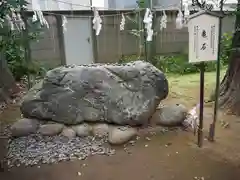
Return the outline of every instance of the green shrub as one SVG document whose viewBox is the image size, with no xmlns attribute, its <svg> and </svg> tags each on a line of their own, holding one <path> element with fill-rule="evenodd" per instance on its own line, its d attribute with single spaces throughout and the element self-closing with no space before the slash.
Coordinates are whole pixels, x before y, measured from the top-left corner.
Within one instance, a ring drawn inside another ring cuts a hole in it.
<svg viewBox="0 0 240 180">
<path fill-rule="evenodd" d="M 166 73 L 185 74 L 194 73 L 199 72 L 199 68 L 194 64 L 188 62 L 188 56 L 186 55 L 177 55 L 173 56 L 164 56 L 154 57 L 158 59 L 157 62 L 158 62 L 156 66 L 157 67 L 161 70 Z M 216 68 L 216 62 L 206 62 L 205 65 L 205 71 L 209 72 L 210 71 L 214 71 Z"/>
<path fill-rule="evenodd" d="M 21 79 L 24 76 L 28 74 L 38 74 L 41 70 L 41 68 L 35 63 L 31 61 L 32 62 L 26 62 L 25 57 L 25 51 L 21 41 L 19 38 L 12 34 L 11 38 L 6 39 L 5 41 L 1 41 L 0 46 L 3 47 L 4 47 L 5 56 L 7 60 L 8 65 L 13 75 L 17 81 Z"/>
<path fill-rule="evenodd" d="M 221 60 L 225 66 L 226 65 L 228 64 L 228 61 L 231 49 L 232 41 L 233 34 L 231 33 L 224 33 L 222 37 L 221 50 Z"/>
<path fill-rule="evenodd" d="M 9 67 L 16 81 L 20 80 L 23 77 L 30 74 L 35 75 L 41 75 L 44 71 L 44 69 L 40 67 L 38 63 L 35 61 L 30 60 L 30 62 L 27 62 L 25 58 L 25 48 L 26 42 L 27 40 L 30 44 L 31 41 L 36 41 L 39 37 L 41 31 L 41 27 L 40 27 L 36 24 L 30 24 L 29 33 L 27 37 L 23 37 L 23 32 L 17 30 L 15 31 L 6 32 L 9 30 L 6 27 L 2 29 L 3 33 L 7 32 L 0 41 L 0 48 L 4 53 Z"/>
<path fill-rule="evenodd" d="M 188 55 L 175 55 L 173 56 L 155 56 L 150 62 L 155 66 L 164 72 L 167 73 L 182 74 L 186 74 L 199 72 L 199 70 L 197 66 L 188 62 Z M 124 63 L 137 60 L 140 59 L 140 60 L 144 60 L 144 57 L 139 58 L 135 55 L 131 55 L 133 56 L 124 56 L 120 59 L 119 63 Z M 207 62 L 205 65 L 205 69 L 207 72 L 212 71 L 214 71 L 216 68 L 216 62 Z"/>
</svg>

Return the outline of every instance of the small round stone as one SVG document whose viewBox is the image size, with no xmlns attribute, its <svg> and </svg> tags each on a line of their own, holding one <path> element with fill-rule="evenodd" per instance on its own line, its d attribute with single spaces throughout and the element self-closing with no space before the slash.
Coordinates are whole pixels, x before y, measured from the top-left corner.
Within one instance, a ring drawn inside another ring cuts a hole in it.
<svg viewBox="0 0 240 180">
<path fill-rule="evenodd" d="M 77 133 L 75 134 L 80 137 L 85 137 L 90 135 L 91 131 L 91 126 L 90 126 L 86 123 L 85 123 L 78 125 L 70 127 Z"/>
<path fill-rule="evenodd" d="M 63 124 L 53 123 L 49 124 L 45 124 L 40 126 L 39 130 L 38 130 L 40 134 L 47 136 L 53 136 L 58 134 L 61 133 L 62 129 L 63 131 L 64 126 Z"/>
<path fill-rule="evenodd" d="M 99 137 L 103 137 L 108 135 L 109 133 L 110 128 L 108 124 L 102 123 L 97 124 L 93 125 L 92 129 L 93 133 L 94 136 Z"/>
<path fill-rule="evenodd" d="M 117 127 L 112 127 L 110 132 L 108 138 L 109 143 L 116 145 L 118 145 L 126 143 L 130 140 L 137 135 L 137 130 L 134 128 L 122 126 L 115 126 Z"/>
<path fill-rule="evenodd" d="M 63 136 L 69 138 L 67 139 L 71 139 L 75 137 L 76 136 L 76 132 L 71 128 L 64 128 L 61 134 Z"/>
<path fill-rule="evenodd" d="M 22 118 L 24 119 L 21 119 L 17 121 L 11 126 L 10 131 L 12 136 L 14 137 L 25 136 L 29 134 L 34 133 L 36 132 L 38 127 L 39 127 L 40 122 L 34 119 Z"/>
</svg>

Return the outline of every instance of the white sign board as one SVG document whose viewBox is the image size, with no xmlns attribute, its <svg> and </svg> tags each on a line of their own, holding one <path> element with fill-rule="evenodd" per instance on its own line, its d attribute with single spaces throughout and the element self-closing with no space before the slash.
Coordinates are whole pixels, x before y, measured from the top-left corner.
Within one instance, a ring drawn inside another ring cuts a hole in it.
<svg viewBox="0 0 240 180">
<path fill-rule="evenodd" d="M 218 53 L 219 33 L 219 17 L 207 14 L 202 13 L 202 14 L 196 16 L 190 19 L 188 23 L 189 39 L 189 62 L 192 63 L 196 63 L 206 61 L 216 61 L 218 57 Z"/>
</svg>

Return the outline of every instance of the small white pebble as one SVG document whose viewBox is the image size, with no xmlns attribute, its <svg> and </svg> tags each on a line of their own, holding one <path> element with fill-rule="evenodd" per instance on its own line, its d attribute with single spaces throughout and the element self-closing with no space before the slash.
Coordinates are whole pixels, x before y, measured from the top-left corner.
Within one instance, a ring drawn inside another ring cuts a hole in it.
<svg viewBox="0 0 240 180">
<path fill-rule="evenodd" d="M 129 144 L 134 144 L 136 142 L 132 140 L 133 141 L 129 141 Z"/>
<path fill-rule="evenodd" d="M 147 143 L 145 146 L 146 147 L 148 147 Z"/>
<path fill-rule="evenodd" d="M 148 137 L 144 138 L 149 141 L 152 140 Z"/>
<path fill-rule="evenodd" d="M 175 153 L 178 154 L 178 152 Z"/>
<path fill-rule="evenodd" d="M 156 132 L 150 132 L 151 135 L 156 135 Z"/>
<path fill-rule="evenodd" d="M 81 172 L 78 172 L 78 176 L 81 176 L 82 175 Z"/>
</svg>

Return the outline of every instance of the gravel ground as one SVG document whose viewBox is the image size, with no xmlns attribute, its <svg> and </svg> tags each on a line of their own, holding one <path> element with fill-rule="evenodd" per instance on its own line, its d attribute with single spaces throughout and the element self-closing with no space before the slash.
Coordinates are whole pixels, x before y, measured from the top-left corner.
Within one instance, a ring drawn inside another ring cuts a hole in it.
<svg viewBox="0 0 240 180">
<path fill-rule="evenodd" d="M 111 155 L 115 154 L 115 150 L 112 149 L 106 146 L 106 142 L 107 138 L 106 137 L 102 138 L 95 138 L 91 136 L 83 138 L 76 137 L 73 139 L 69 140 L 65 137 L 59 136 L 48 137 L 37 134 L 33 134 L 28 136 L 9 140 L 8 147 L 8 153 L 6 158 L 7 162 L 9 168 L 22 166 L 20 165 L 30 166 L 42 164 L 51 164 L 63 161 L 73 160 L 77 159 L 82 160 L 87 158 L 88 156 L 96 154 L 101 155 Z"/>
</svg>

